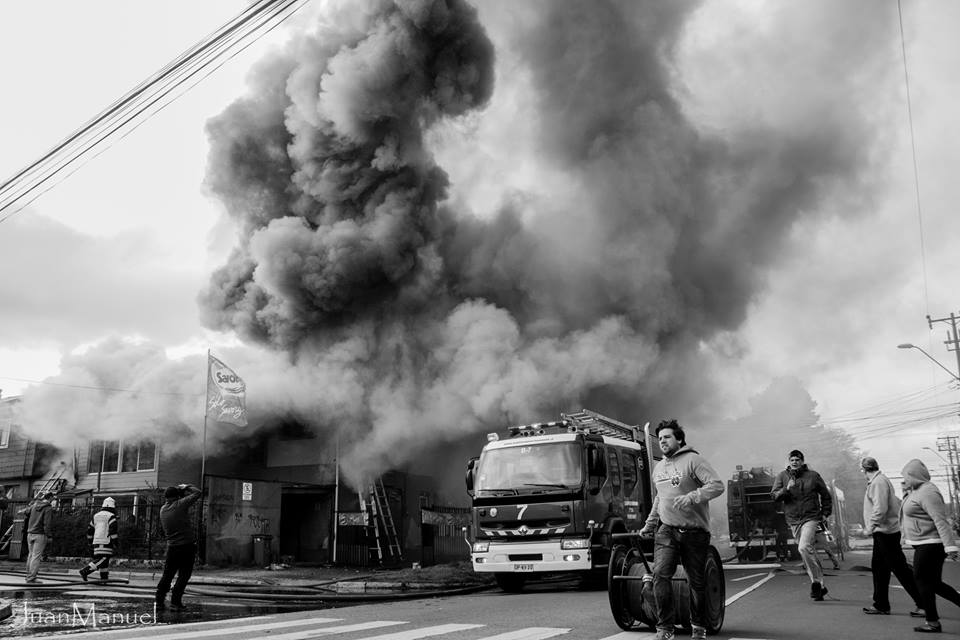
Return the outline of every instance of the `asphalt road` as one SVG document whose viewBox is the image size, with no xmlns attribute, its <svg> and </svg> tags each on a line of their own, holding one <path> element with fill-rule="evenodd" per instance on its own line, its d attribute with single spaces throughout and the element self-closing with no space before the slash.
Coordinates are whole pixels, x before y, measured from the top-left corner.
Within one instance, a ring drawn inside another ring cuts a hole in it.
<svg viewBox="0 0 960 640">
<path fill-rule="evenodd" d="M 581 640 L 622 640 L 653 637 L 652 632 L 623 632 L 617 627 L 610 613 L 605 590 L 584 590 L 575 581 L 532 584 L 522 594 L 506 594 L 494 589 L 469 595 L 376 603 L 309 611 L 235 610 L 235 618 L 197 621 L 195 617 L 148 619 L 126 629 L 104 630 L 108 625 L 85 625 L 49 627 L 41 619 L 31 622 L 19 615 L 13 618 L 27 623 L 0 630 L 0 634 L 28 636 L 35 640 L 73 632 L 109 640 L 184 640 L 197 638 L 241 640 L 268 637 L 274 640 L 304 640 L 331 636 L 348 640 L 412 640 L 429 637 L 454 640 L 537 640 L 554 637 Z M 865 616 L 860 608 L 869 605 L 872 588 L 868 553 L 848 554 L 841 570 L 827 572 L 829 593 L 825 602 L 813 602 L 809 597 L 809 582 L 797 564 L 789 564 L 775 571 L 743 565 L 725 568 L 727 603 L 725 624 L 717 639 L 724 640 L 789 639 L 793 640 L 858 639 L 862 638 L 899 640 L 920 636 L 911 630 L 918 621 L 906 615 L 913 605 L 897 585 L 891 589 L 893 616 Z M 941 600 L 941 619 L 945 631 L 939 638 L 960 638 L 960 609 Z M 150 600 L 133 598 L 125 607 L 128 614 L 150 614 Z M 960 563 L 947 563 L 944 580 L 960 586 Z M 218 605 L 214 596 L 191 599 L 197 613 Z M 88 602 L 109 602 L 110 590 Z"/>
</svg>

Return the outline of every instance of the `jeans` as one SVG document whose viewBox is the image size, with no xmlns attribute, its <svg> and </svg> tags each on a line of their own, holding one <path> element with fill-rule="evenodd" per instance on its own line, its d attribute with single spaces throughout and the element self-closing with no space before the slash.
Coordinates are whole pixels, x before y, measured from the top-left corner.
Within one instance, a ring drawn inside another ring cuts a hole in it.
<svg viewBox="0 0 960 640">
<path fill-rule="evenodd" d="M 793 525 L 794 536 L 797 541 L 799 553 L 811 582 L 822 582 L 823 576 L 823 568 L 817 552 L 816 545 L 818 537 L 823 538 L 819 530 L 819 520 L 810 520 L 797 525 Z M 826 544 L 825 539 L 822 544 Z"/>
<path fill-rule="evenodd" d="M 163 573 L 161 578 L 157 585 L 156 600 L 159 604 L 163 602 L 175 575 L 178 576 L 171 592 L 171 603 L 179 605 L 182 601 L 182 597 L 192 573 L 194 563 L 196 548 L 195 544 L 168 546 L 165 561 Z"/>
<path fill-rule="evenodd" d="M 38 534 L 32 533 L 27 535 L 28 551 L 28 556 L 26 566 L 27 573 L 26 580 L 35 580 L 39 572 L 41 562 L 47 541 L 47 536 L 43 534 Z"/>
<path fill-rule="evenodd" d="M 891 607 L 889 599 L 889 586 L 891 573 L 895 576 L 907 593 L 913 600 L 917 608 L 921 608 L 920 597 L 912 569 L 907 562 L 901 547 L 901 532 L 891 533 L 874 532 L 872 536 L 873 540 L 873 550 L 871 560 L 871 569 L 873 580 L 873 607 L 882 611 L 890 611 Z"/>
<path fill-rule="evenodd" d="M 673 629 L 676 622 L 672 582 L 678 563 L 682 565 L 686 571 L 690 594 L 690 621 L 692 625 L 705 626 L 706 588 L 704 569 L 709 547 L 710 535 L 706 530 L 684 530 L 661 523 L 655 535 L 653 578 L 653 585 L 657 614 L 657 627 Z"/>
</svg>

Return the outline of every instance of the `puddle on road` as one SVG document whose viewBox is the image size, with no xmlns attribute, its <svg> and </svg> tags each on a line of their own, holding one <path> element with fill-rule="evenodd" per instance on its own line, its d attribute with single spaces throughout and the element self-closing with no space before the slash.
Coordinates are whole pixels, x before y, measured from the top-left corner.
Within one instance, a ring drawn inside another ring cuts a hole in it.
<svg viewBox="0 0 960 640">
<path fill-rule="evenodd" d="M 0 623 L 0 636 L 28 638 L 32 636 L 82 631 L 115 629 L 253 617 L 286 612 L 327 609 L 345 605 L 339 603 L 335 605 L 322 602 L 272 602 L 231 600 L 210 596 L 193 596 L 188 593 L 185 599 L 188 609 L 184 611 L 155 610 L 152 592 L 146 590 L 141 593 L 104 588 L 87 590 L 34 589 L 0 590 L 0 603 L 11 605 L 13 615 Z"/>
</svg>

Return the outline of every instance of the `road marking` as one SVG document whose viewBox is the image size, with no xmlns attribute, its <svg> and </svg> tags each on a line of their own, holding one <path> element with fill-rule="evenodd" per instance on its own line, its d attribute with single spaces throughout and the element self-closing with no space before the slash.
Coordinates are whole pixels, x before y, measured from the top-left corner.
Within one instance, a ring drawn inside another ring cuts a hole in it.
<svg viewBox="0 0 960 640">
<path fill-rule="evenodd" d="M 725 572 L 730 571 L 746 571 L 760 569 L 777 569 L 782 568 L 782 563 L 748 563 L 744 564 L 723 564 L 723 568 Z"/>
<path fill-rule="evenodd" d="M 725 602 L 725 606 L 729 606 L 736 601 L 751 592 L 755 590 L 765 583 L 773 578 L 776 572 L 771 571 L 767 576 L 749 587 L 728 598 Z"/>
<path fill-rule="evenodd" d="M 106 631 L 97 629 L 97 638 L 127 636 L 122 640 L 189 640 L 195 638 L 228 635 L 235 635 L 240 633 L 314 624 L 322 624 L 341 621 L 337 618 L 305 618 L 293 620 L 277 621 L 271 616 L 263 616 L 246 620 L 244 624 L 230 626 L 231 620 L 220 620 L 182 624 L 173 626 L 161 626 L 151 628 L 148 635 L 129 635 L 138 633 L 142 634 L 148 630 L 142 627 L 117 629 Z M 32 636 L 30 640 L 63 640 L 63 634 L 44 636 Z M 195 627 L 206 626 L 220 624 L 221 628 L 202 630 Z M 273 620 L 259 624 L 247 624 L 252 620 Z M 189 627 L 190 631 L 182 631 Z M 275 638 L 283 636 L 270 636 Z"/>
<path fill-rule="evenodd" d="M 356 631 L 362 631 L 392 626 L 410 624 L 405 621 L 371 621 L 367 622 L 318 628 L 308 630 L 278 634 L 271 634 L 268 636 L 272 640 L 305 640 L 323 635 L 343 633 L 348 633 Z M 156 640 L 166 640 L 164 637 Z"/>
<path fill-rule="evenodd" d="M 751 574 L 749 575 L 731 579 L 730 581 L 733 582 L 745 580 L 756 577 L 766 575 L 763 573 L 754 573 L 756 574 Z"/>
<path fill-rule="evenodd" d="M 447 624 L 419 629 L 367 637 L 357 640 L 413 640 L 420 638 L 445 634 L 460 631 L 478 628 L 485 626 L 481 624 Z"/>
<path fill-rule="evenodd" d="M 532 627 L 477 639 L 480 640 L 541 640 L 568 633 L 572 629 L 566 628 L 556 628 Z"/>
</svg>

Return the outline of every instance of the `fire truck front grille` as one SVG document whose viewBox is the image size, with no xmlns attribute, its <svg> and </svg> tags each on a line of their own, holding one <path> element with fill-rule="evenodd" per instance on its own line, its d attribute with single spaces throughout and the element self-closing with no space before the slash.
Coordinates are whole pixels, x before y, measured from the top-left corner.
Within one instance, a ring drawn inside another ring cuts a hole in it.
<svg viewBox="0 0 960 640">
<path fill-rule="evenodd" d="M 495 529 L 510 530 L 517 529 L 519 525 L 525 526 L 529 529 L 553 529 L 564 528 L 570 525 L 570 519 L 552 519 L 548 520 L 527 520 L 520 522 L 514 521 L 498 522 L 494 521 L 486 522 L 481 522 L 481 527 L 488 529 Z"/>
<path fill-rule="evenodd" d="M 510 561 L 515 562 L 521 562 L 542 561 L 542 554 L 509 554 L 508 557 Z"/>
</svg>

